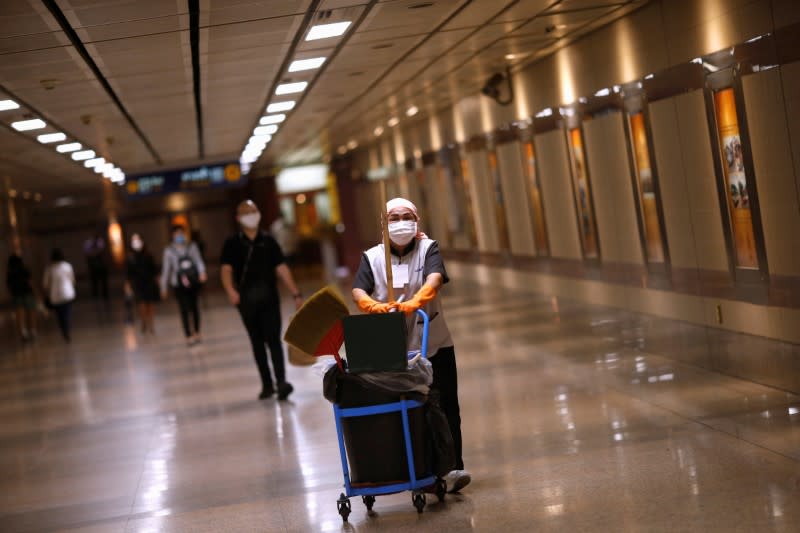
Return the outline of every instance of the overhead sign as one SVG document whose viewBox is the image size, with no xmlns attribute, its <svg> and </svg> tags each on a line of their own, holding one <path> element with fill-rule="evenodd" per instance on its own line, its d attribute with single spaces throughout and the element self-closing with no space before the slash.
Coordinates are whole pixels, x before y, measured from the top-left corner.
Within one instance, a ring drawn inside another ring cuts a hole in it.
<svg viewBox="0 0 800 533">
<path fill-rule="evenodd" d="M 180 192 L 241 185 L 246 182 L 246 178 L 243 176 L 238 162 L 227 162 L 212 165 L 168 170 L 154 173 L 126 176 L 126 190 L 128 195 L 133 197 Z"/>
</svg>

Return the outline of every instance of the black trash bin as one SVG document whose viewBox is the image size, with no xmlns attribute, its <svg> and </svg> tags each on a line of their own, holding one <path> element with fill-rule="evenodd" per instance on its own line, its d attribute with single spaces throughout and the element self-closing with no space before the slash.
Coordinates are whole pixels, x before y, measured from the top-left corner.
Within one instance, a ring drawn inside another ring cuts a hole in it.
<svg viewBox="0 0 800 533">
<path fill-rule="evenodd" d="M 396 412 L 385 414 L 342 418 L 342 432 L 347 453 L 352 486 L 385 485 L 409 481 L 408 465 L 401 413 Z M 379 390 L 356 375 L 341 374 L 337 376 L 337 402 L 340 408 L 364 407 L 397 402 L 402 398 L 400 394 Z M 426 423 L 424 407 L 408 409 L 409 429 L 411 438 L 416 478 L 420 479 L 430 476 L 432 469 L 432 446 Z M 420 394 L 409 393 L 404 395 L 406 399 L 424 402 L 426 398 Z"/>
</svg>

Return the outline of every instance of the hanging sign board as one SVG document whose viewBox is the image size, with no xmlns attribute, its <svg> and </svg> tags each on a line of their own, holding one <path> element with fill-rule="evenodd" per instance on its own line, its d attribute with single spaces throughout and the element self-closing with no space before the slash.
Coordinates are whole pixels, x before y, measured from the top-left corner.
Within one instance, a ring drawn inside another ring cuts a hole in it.
<svg viewBox="0 0 800 533">
<path fill-rule="evenodd" d="M 238 162 L 225 162 L 216 164 L 162 171 L 152 173 L 126 176 L 125 188 L 129 197 L 137 197 L 178 192 L 186 192 L 214 188 L 238 186 L 246 183 L 246 177 L 242 175 L 240 167 Z"/>
</svg>

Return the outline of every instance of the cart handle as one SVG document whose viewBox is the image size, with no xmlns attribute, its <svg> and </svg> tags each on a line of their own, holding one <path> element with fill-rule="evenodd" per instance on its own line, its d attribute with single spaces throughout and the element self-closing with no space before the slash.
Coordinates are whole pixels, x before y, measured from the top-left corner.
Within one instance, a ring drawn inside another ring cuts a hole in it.
<svg viewBox="0 0 800 533">
<path fill-rule="evenodd" d="M 422 318 L 423 322 L 423 328 L 421 346 L 421 357 L 427 359 L 428 342 L 429 330 L 429 323 L 430 321 L 428 315 L 421 309 L 417 309 L 415 313 Z"/>
</svg>

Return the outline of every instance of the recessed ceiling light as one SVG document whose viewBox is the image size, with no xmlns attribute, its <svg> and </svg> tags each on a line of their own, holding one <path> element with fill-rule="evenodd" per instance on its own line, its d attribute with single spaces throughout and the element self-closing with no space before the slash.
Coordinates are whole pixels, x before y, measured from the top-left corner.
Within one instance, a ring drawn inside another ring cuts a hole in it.
<svg viewBox="0 0 800 533">
<path fill-rule="evenodd" d="M 37 139 L 39 142 L 45 144 L 53 142 L 58 142 L 66 140 L 66 134 L 59 132 L 57 133 L 43 134 L 38 136 Z"/>
<path fill-rule="evenodd" d="M 337 151 L 339 154 L 344 155 L 347 151 L 347 147 L 343 145 L 338 147 Z"/>
<path fill-rule="evenodd" d="M 387 123 L 389 127 L 393 127 L 397 125 L 399 123 L 399 119 L 396 117 L 391 117 L 387 122 Z"/>
<path fill-rule="evenodd" d="M 415 115 L 418 113 L 419 109 L 415 106 L 412 105 L 412 106 L 407 109 L 406 114 L 406 115 L 410 117 Z"/>
<path fill-rule="evenodd" d="M 308 83 L 304 81 L 302 82 L 298 82 L 281 84 L 276 87 L 275 94 L 280 95 L 290 94 L 302 92 L 307 87 Z"/>
<path fill-rule="evenodd" d="M 0 100 L 0 111 L 3 111 L 17 109 L 20 107 L 15 101 L 8 99 L 4 100 Z"/>
<path fill-rule="evenodd" d="M 89 159 L 94 158 L 96 154 L 93 150 L 84 150 L 82 151 L 74 152 L 71 157 L 76 161 L 80 161 Z"/>
<path fill-rule="evenodd" d="M 292 110 L 295 106 L 295 101 L 285 101 L 283 102 L 279 102 L 273 103 L 268 105 L 267 110 L 266 108 L 267 113 L 272 113 Z"/>
<path fill-rule="evenodd" d="M 262 116 L 259 122 L 260 125 L 277 124 L 281 123 L 285 120 L 286 116 L 285 114 L 276 114 L 274 115 Z"/>
<path fill-rule="evenodd" d="M 352 139 L 347 143 L 347 148 L 351 150 L 352 150 L 358 147 L 358 144 L 356 140 Z"/>
<path fill-rule="evenodd" d="M 84 162 L 84 166 L 88 168 L 92 168 L 96 167 L 105 163 L 105 159 L 101 157 L 99 158 L 95 158 L 87 160 Z"/>
<path fill-rule="evenodd" d="M 253 130 L 253 134 L 257 136 L 261 135 L 265 135 L 267 134 L 271 135 L 276 133 L 278 129 L 277 125 L 268 125 L 264 126 L 258 126 Z"/>
<path fill-rule="evenodd" d="M 347 29 L 351 24 L 351 21 L 344 21 L 342 22 L 316 25 L 311 28 L 307 35 L 305 40 L 309 41 L 339 36 L 345 33 Z"/>
<path fill-rule="evenodd" d="M 288 72 L 296 72 L 316 69 L 322 66 L 326 59 L 325 57 L 318 57 L 314 58 L 297 60 L 293 61 L 288 68 Z"/>
<path fill-rule="evenodd" d="M 27 131 L 31 130 L 40 129 L 46 127 L 46 123 L 40 119 L 29 119 L 31 120 L 18 121 L 11 124 L 14 129 L 18 131 Z"/>
<path fill-rule="evenodd" d="M 255 135 L 251 136 L 248 142 L 248 143 L 255 142 L 270 142 L 272 137 L 272 135 L 266 134 L 263 134 L 259 135 Z"/>
<path fill-rule="evenodd" d="M 377 126 L 374 130 L 374 135 L 376 136 L 380 136 L 384 132 L 384 128 L 381 126 Z"/>
<path fill-rule="evenodd" d="M 61 153 L 65 153 L 72 152 L 82 149 L 82 144 L 75 142 L 69 143 L 60 145 L 56 147 L 57 152 Z"/>
</svg>

